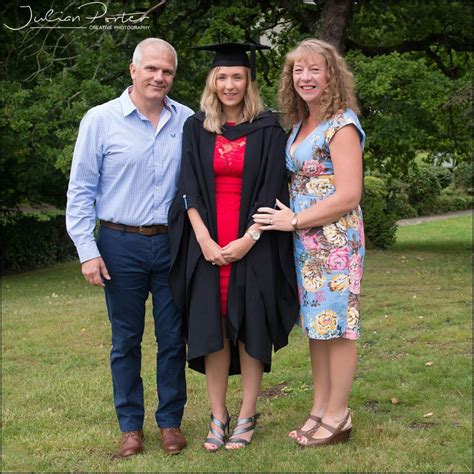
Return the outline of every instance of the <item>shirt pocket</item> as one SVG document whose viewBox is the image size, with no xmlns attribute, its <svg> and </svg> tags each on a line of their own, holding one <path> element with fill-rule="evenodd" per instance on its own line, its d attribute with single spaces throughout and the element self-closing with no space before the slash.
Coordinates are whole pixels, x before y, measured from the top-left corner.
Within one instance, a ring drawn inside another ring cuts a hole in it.
<svg viewBox="0 0 474 474">
<path fill-rule="evenodd" d="M 158 138 L 155 146 L 157 150 L 160 161 L 162 164 L 162 171 L 174 174 L 178 173 L 180 168 L 182 145 L 182 130 L 175 129 L 171 129 Z"/>
</svg>

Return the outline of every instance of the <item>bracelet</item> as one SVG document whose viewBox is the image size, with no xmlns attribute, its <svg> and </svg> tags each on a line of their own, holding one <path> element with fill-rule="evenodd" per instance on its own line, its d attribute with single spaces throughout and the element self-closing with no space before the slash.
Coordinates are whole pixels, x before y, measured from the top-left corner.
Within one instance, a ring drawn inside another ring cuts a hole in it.
<svg viewBox="0 0 474 474">
<path fill-rule="evenodd" d="M 294 230 L 296 231 L 298 230 L 297 225 L 298 227 L 298 218 L 297 213 L 294 213 L 291 221 L 291 225 L 292 225 Z"/>
</svg>

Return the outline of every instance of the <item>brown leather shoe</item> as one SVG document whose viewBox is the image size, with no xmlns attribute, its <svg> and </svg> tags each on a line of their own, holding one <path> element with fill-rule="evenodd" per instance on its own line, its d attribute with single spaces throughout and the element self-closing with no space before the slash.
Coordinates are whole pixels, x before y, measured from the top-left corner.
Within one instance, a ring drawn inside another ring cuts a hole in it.
<svg viewBox="0 0 474 474">
<path fill-rule="evenodd" d="M 120 447 L 116 457 L 121 458 L 127 458 L 131 456 L 136 455 L 143 452 L 143 430 L 138 430 L 140 431 L 123 432 L 121 438 L 120 443 Z"/>
<path fill-rule="evenodd" d="M 187 442 L 184 436 L 183 436 L 179 427 L 175 428 L 168 428 L 160 429 L 161 434 L 162 444 L 164 451 L 169 454 L 178 454 L 187 446 Z"/>
</svg>

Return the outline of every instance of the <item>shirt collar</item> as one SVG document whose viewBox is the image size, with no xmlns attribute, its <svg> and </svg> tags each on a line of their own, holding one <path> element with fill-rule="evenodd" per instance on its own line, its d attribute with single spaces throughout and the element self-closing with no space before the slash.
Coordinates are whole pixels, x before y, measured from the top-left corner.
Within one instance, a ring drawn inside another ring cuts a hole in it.
<svg viewBox="0 0 474 474">
<path fill-rule="evenodd" d="M 171 112 L 172 112 L 176 113 L 177 111 L 176 105 L 173 102 L 168 96 L 165 96 L 164 101 L 164 106 Z"/>
<path fill-rule="evenodd" d="M 122 110 L 124 117 L 129 115 L 136 110 L 138 112 L 137 108 L 129 96 L 133 86 L 128 86 L 120 96 L 120 102 Z M 173 102 L 169 97 L 165 96 L 164 101 L 164 107 L 171 112 L 177 112 L 177 108 Z"/>
</svg>

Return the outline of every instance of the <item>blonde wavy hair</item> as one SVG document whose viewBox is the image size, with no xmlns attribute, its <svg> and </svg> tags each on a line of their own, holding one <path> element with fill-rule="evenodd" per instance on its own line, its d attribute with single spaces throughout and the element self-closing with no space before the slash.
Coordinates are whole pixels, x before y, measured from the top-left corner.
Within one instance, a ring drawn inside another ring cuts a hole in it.
<svg viewBox="0 0 474 474">
<path fill-rule="evenodd" d="M 325 121 L 334 116 L 338 111 L 350 108 L 358 115 L 359 111 L 355 91 L 354 78 L 346 62 L 332 45 L 324 41 L 313 39 L 307 39 L 299 43 L 296 48 L 287 53 L 280 80 L 278 96 L 281 110 L 292 125 L 310 116 L 308 106 L 295 90 L 293 82 L 293 68 L 296 61 L 317 55 L 321 56 L 325 60 L 327 84 L 322 92 L 320 102 L 320 120 Z"/>
<path fill-rule="evenodd" d="M 216 67 L 211 69 L 207 77 L 205 87 L 203 91 L 200 103 L 201 110 L 205 113 L 204 128 L 209 131 L 218 134 L 222 134 L 222 127 L 225 123 L 225 119 L 221 103 L 217 94 L 216 79 L 221 67 Z M 247 72 L 247 84 L 242 106 L 241 117 L 238 123 L 247 122 L 252 122 L 264 109 L 263 104 L 256 81 L 251 80 L 250 68 L 246 68 Z"/>
</svg>

